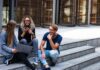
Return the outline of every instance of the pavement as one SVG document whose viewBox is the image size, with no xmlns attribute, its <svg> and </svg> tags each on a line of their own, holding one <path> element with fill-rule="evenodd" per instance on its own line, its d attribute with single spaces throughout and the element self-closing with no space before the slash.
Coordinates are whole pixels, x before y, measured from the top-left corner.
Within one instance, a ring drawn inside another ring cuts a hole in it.
<svg viewBox="0 0 100 70">
<path fill-rule="evenodd" d="M 62 26 L 58 26 L 58 29 L 59 27 L 57 34 L 58 32 L 61 36 L 62 34 L 63 39 L 61 44 L 69 43 L 79 41 L 91 39 L 98 38 L 100 38 L 100 26 L 82 26 L 70 27 Z M 41 41 L 44 34 L 49 31 L 48 28 L 36 27 L 36 36 L 39 41 L 39 45 Z M 17 28 L 15 32 L 16 36 L 18 36 L 18 32 L 17 34 L 18 29 Z"/>
<path fill-rule="evenodd" d="M 60 33 L 58 34 L 62 35 L 63 39 L 61 43 L 61 45 L 64 44 L 75 42 L 85 40 L 97 38 L 100 38 L 100 26 L 94 26 L 91 25 L 87 26 L 80 26 L 70 27 L 62 26 L 58 26 L 58 32 L 56 33 Z M 45 33 L 49 31 L 48 28 L 38 27 L 36 27 L 36 36 L 39 42 L 39 46 L 40 45 L 42 38 Z M 15 29 L 15 34 L 18 39 L 18 28 Z M 97 50 L 96 51 L 100 53 L 100 47 L 99 47 L 95 49 Z"/>
</svg>

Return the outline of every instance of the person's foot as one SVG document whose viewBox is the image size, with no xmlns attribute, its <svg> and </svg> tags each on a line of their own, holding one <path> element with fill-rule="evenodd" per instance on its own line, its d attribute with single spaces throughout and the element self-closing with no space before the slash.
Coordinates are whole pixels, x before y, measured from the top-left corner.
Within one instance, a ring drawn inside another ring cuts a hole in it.
<svg viewBox="0 0 100 70">
<path fill-rule="evenodd" d="M 33 63 L 36 65 L 38 65 L 38 57 L 33 57 Z"/>
<path fill-rule="evenodd" d="M 55 66 L 56 64 L 52 62 L 51 62 L 50 66 Z"/>
<path fill-rule="evenodd" d="M 5 64 L 9 65 L 9 64 L 13 63 L 11 61 L 11 59 L 7 59 L 5 62 Z"/>
<path fill-rule="evenodd" d="M 46 63 L 44 70 L 51 70 L 49 65 L 47 64 Z"/>
<path fill-rule="evenodd" d="M 35 70 L 35 68 L 31 69 L 34 70 Z"/>
<path fill-rule="evenodd" d="M 42 67 L 42 70 L 51 70 L 49 66 L 50 65 L 46 65 Z"/>
<path fill-rule="evenodd" d="M 50 66 L 55 66 L 56 64 L 56 62 L 53 62 L 52 58 L 49 58 L 50 62 L 49 63 Z"/>
<path fill-rule="evenodd" d="M 45 70 L 51 70 L 49 66 L 49 68 L 42 69 Z"/>
</svg>

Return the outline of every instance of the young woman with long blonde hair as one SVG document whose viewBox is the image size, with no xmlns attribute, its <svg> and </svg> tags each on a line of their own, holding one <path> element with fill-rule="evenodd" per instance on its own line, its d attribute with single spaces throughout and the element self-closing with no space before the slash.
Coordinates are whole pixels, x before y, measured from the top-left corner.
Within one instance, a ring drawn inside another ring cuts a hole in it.
<svg viewBox="0 0 100 70">
<path fill-rule="evenodd" d="M 28 45 L 33 46 L 33 51 L 35 55 L 35 58 L 33 60 L 35 65 L 38 65 L 38 39 L 36 38 L 35 29 L 35 25 L 31 17 L 29 16 L 24 16 L 22 19 L 21 23 L 18 30 L 18 38 L 20 43 Z"/>
</svg>

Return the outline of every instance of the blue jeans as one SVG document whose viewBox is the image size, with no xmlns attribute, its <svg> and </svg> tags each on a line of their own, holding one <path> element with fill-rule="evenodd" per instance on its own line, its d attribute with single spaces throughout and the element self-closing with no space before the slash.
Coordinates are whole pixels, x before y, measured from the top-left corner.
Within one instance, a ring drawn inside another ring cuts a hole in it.
<svg viewBox="0 0 100 70">
<path fill-rule="evenodd" d="M 35 38 L 29 43 L 28 44 L 26 39 L 23 39 L 19 42 L 26 45 L 34 46 L 33 47 L 33 54 L 34 52 L 35 56 L 38 56 L 38 39 Z"/>
<path fill-rule="evenodd" d="M 59 57 L 59 54 L 57 50 L 45 50 L 45 54 L 48 59 L 49 57 L 52 58 L 53 62 L 56 62 L 58 57 Z M 38 50 L 38 56 L 42 64 L 44 65 L 48 64 L 45 58 L 44 57 L 43 59 L 41 54 L 42 54 L 41 50 Z"/>
</svg>

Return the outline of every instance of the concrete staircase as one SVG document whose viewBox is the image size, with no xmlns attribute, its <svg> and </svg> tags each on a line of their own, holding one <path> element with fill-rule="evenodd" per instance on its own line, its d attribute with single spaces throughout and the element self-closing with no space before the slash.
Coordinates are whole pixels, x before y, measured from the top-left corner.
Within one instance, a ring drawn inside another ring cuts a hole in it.
<svg viewBox="0 0 100 70">
<path fill-rule="evenodd" d="M 70 43 L 61 45 L 60 48 L 61 52 L 56 66 L 55 67 L 51 67 L 51 70 L 90 70 L 88 69 L 84 69 L 88 67 L 86 66 L 90 66 L 89 65 L 97 63 L 99 60 L 100 62 L 100 57 L 98 53 L 96 52 L 95 51 L 95 47 L 91 46 L 89 46 L 90 42 L 91 41 L 91 45 L 92 43 L 93 45 L 92 40 L 86 40 L 88 41 L 82 41 Z M 30 70 L 23 64 L 14 64 L 6 65 L 2 63 L 2 57 L 4 56 L 0 55 L 0 70 Z M 31 58 L 29 59 L 32 64 L 33 62 Z M 91 67 L 93 67 L 92 65 Z M 99 64 L 100 66 L 100 63 Z"/>
<path fill-rule="evenodd" d="M 100 70 L 100 62 L 96 63 L 82 69 L 83 70 Z"/>
</svg>

